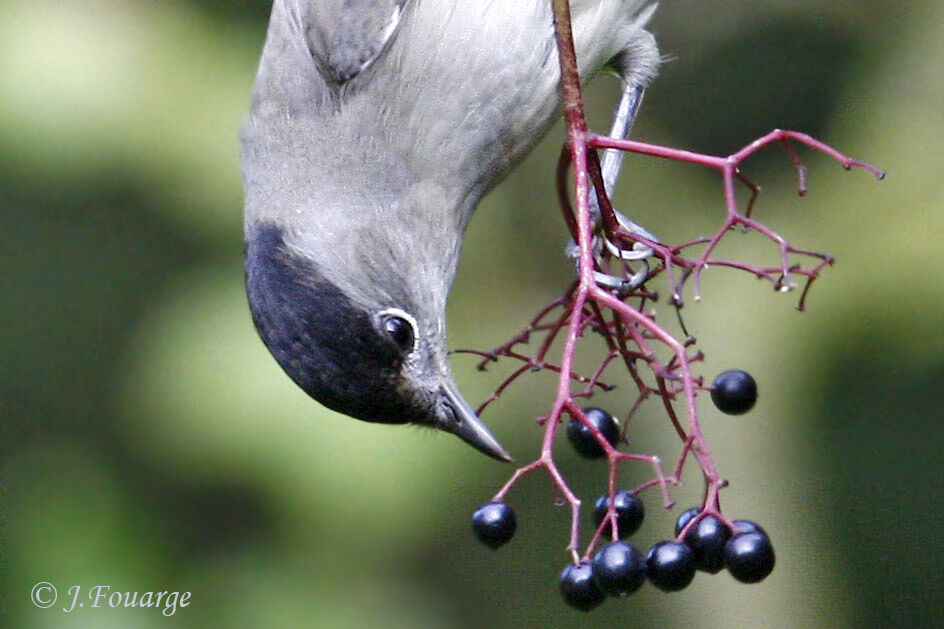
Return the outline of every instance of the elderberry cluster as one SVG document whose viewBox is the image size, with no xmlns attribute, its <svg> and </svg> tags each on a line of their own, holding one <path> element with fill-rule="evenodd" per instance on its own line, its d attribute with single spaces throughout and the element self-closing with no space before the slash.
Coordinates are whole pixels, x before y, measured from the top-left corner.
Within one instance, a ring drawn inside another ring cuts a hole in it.
<svg viewBox="0 0 944 629">
<path fill-rule="evenodd" d="M 623 540 L 638 529 L 644 517 L 643 502 L 636 496 L 624 490 L 615 496 L 618 540 L 609 543 L 596 552 L 592 559 L 566 565 L 560 577 L 560 592 L 566 603 L 582 611 L 589 611 L 603 603 L 607 596 L 625 597 L 639 589 L 647 579 L 656 587 L 667 592 L 680 591 L 692 582 L 698 570 L 714 575 L 724 568 L 737 580 L 746 583 L 756 583 L 767 577 L 774 568 L 775 556 L 769 537 L 760 525 L 748 520 L 734 520 L 730 527 L 713 514 L 703 514 L 699 508 L 692 508 L 681 514 L 676 523 L 676 539 L 657 542 L 644 556 L 634 545 Z M 496 549 L 513 538 L 516 526 L 515 514 L 510 506 L 502 502 L 491 502 L 477 509 L 473 516 L 473 530 L 482 542 Z M 594 510 L 594 517 L 599 527 L 606 514 L 608 496 L 601 496 Z"/>
<path fill-rule="evenodd" d="M 626 539 L 639 529 L 645 517 L 644 503 L 636 493 L 621 488 L 612 495 L 612 516 L 610 516 L 611 498 L 608 494 L 599 497 L 594 506 L 593 518 L 602 535 L 615 540 L 599 548 L 593 558 L 566 565 L 560 577 L 560 591 L 566 603 L 582 611 L 588 611 L 600 605 L 608 596 L 625 597 L 639 589 L 648 580 L 656 587 L 667 592 L 682 590 L 692 582 L 697 571 L 715 574 L 726 568 L 736 580 L 746 583 L 756 583 L 767 577 L 774 568 L 775 556 L 769 537 L 759 525 L 749 520 L 726 521 L 719 512 L 694 507 L 682 513 L 675 523 L 675 539 L 657 542 L 645 555 Z M 621 432 L 614 417 L 600 408 L 583 409 L 587 424 L 575 418 L 567 425 L 567 437 L 577 453 L 586 458 L 601 458 L 607 454 L 596 433 L 615 448 Z M 710 396 L 720 411 L 730 414 L 744 414 L 753 407 L 758 396 L 755 380 L 744 371 L 732 370 L 720 374 L 714 381 Z M 492 501 L 478 508 L 472 516 L 472 529 L 482 542 L 495 550 L 511 540 L 516 530 L 516 518 L 513 509 L 504 501 Z"/>
<path fill-rule="evenodd" d="M 698 570 L 713 574 L 725 567 L 736 580 L 746 583 L 756 583 L 767 577 L 773 569 L 775 561 L 774 552 L 768 536 L 760 526 L 748 520 L 733 521 L 731 529 L 717 517 L 694 508 L 683 513 L 676 525 L 677 536 L 675 540 L 662 541 L 654 545 L 644 557 L 633 545 L 623 541 L 614 541 L 600 549 L 592 560 L 568 565 L 561 574 L 560 591 L 566 602 L 577 609 L 588 611 L 600 605 L 607 596 L 623 597 L 639 589 L 647 578 L 653 585 L 666 592 L 677 591 L 689 586 Z M 695 517 L 700 519 L 687 526 Z"/>
</svg>

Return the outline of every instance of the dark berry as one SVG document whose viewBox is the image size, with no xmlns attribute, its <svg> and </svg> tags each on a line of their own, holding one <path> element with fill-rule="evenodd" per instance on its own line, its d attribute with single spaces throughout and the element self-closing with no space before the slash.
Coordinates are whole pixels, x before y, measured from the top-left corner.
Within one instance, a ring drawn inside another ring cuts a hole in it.
<svg viewBox="0 0 944 629">
<path fill-rule="evenodd" d="M 725 544 L 731 536 L 731 532 L 723 522 L 713 515 L 707 515 L 698 520 L 689 530 L 684 539 L 685 543 L 694 551 L 696 565 L 698 569 L 712 574 L 719 572 L 724 566 L 724 550 Z"/>
<path fill-rule="evenodd" d="M 625 538 L 636 532 L 643 522 L 645 514 L 644 503 L 637 495 L 628 490 L 618 490 L 614 496 L 614 507 L 617 519 L 617 532 L 620 539 Z M 595 524 L 599 527 L 604 520 L 609 504 L 609 495 L 603 495 L 595 503 L 593 515 Z M 608 522 L 603 529 L 603 535 L 610 536 L 610 525 Z"/>
<path fill-rule="evenodd" d="M 576 451 L 585 458 L 600 458 L 605 456 L 605 451 L 589 428 L 582 423 L 576 418 L 572 418 L 567 427 L 567 436 Z M 613 417 L 604 410 L 597 408 L 588 408 L 583 410 L 586 417 L 603 435 L 610 444 L 615 446 L 619 438 L 619 426 Z"/>
<path fill-rule="evenodd" d="M 733 526 L 733 534 L 736 535 L 741 533 L 758 532 L 766 535 L 764 529 L 754 522 L 749 520 L 736 520 L 732 522 Z"/>
<path fill-rule="evenodd" d="M 691 548 L 684 544 L 676 541 L 665 541 L 657 543 L 648 553 L 646 562 L 648 579 L 658 588 L 668 592 L 681 590 L 688 586 L 694 578 L 696 567 L 694 553 Z"/>
<path fill-rule="evenodd" d="M 723 555 L 725 565 L 734 578 L 745 583 L 755 583 L 764 579 L 772 572 L 775 562 L 775 557 L 772 545 L 767 535 L 760 531 L 736 533 L 725 545 Z"/>
<path fill-rule="evenodd" d="M 492 548 L 496 549 L 506 543 L 513 537 L 516 527 L 516 517 L 511 507 L 502 502 L 490 502 L 478 508 L 472 516 L 472 526 L 475 533 L 481 541 Z"/>
<path fill-rule="evenodd" d="M 618 540 L 609 544 L 598 551 L 595 556 L 592 564 L 594 576 L 600 588 L 608 595 L 620 597 L 629 595 L 639 589 L 645 581 L 647 572 L 646 561 L 639 551 L 632 545 Z"/>
<path fill-rule="evenodd" d="M 578 564 L 569 564 L 561 574 L 560 583 L 560 592 L 567 604 L 582 611 L 588 611 L 600 605 L 605 599 L 606 595 L 595 582 L 592 564 L 588 561 L 583 561 Z"/>
<path fill-rule="evenodd" d="M 716 407 L 725 414 L 739 415 L 747 412 L 752 409 L 756 402 L 758 396 L 756 383 L 752 376 L 743 370 L 729 370 L 720 374 L 715 378 L 711 391 L 711 397 Z"/>
<path fill-rule="evenodd" d="M 696 516 L 702 511 L 698 507 L 693 507 L 680 514 L 675 525 L 675 533 L 677 537 L 680 534 L 683 528 Z"/>
</svg>

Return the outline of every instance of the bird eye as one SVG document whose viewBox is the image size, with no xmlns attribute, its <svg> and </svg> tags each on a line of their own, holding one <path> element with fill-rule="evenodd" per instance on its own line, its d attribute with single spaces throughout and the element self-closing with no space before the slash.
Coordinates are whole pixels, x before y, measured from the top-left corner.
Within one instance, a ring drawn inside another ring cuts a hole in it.
<svg viewBox="0 0 944 629">
<path fill-rule="evenodd" d="M 393 314 L 389 314 L 383 318 L 382 323 L 383 329 L 397 345 L 402 351 L 407 352 L 412 351 L 415 341 L 415 332 L 413 323 L 407 319 L 401 316 Z"/>
</svg>

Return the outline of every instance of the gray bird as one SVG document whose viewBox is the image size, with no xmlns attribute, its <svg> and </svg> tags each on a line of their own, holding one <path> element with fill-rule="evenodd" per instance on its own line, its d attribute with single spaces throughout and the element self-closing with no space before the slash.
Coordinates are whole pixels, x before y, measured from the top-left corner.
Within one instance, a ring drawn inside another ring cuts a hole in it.
<svg viewBox="0 0 944 629">
<path fill-rule="evenodd" d="M 309 395 L 331 409 L 365 421 L 426 425 L 454 434 L 481 451 L 502 461 L 511 459 L 459 393 L 447 363 L 445 309 L 466 226 L 479 200 L 531 150 L 559 114 L 559 69 L 550 0 L 275 0 L 247 117 L 242 128 L 242 160 L 245 189 L 245 270 L 250 309 L 260 336 L 282 368 Z M 642 9 L 640 0 L 571 0 L 573 28 L 582 77 L 607 66 L 617 71 L 629 86 L 644 86 L 656 72 L 659 52 L 644 26 L 653 9 Z"/>
</svg>

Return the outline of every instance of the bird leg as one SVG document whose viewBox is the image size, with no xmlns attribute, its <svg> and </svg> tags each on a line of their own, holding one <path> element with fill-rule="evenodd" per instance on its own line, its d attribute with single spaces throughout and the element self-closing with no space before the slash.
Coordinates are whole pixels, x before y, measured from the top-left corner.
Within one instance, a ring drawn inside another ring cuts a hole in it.
<svg viewBox="0 0 944 629">
<path fill-rule="evenodd" d="M 615 291 L 619 294 L 627 294 L 642 285 L 648 277 L 649 270 L 647 259 L 653 255 L 653 249 L 641 242 L 634 243 L 631 249 L 624 249 L 607 237 L 607 223 L 615 221 L 615 226 L 633 235 L 658 243 L 658 239 L 647 230 L 610 206 L 609 199 L 620 174 L 624 151 L 606 148 L 598 168 L 603 182 L 596 181 L 595 184 L 601 184 L 605 196 L 601 204 L 600 185 L 596 187 L 597 194 L 590 195 L 589 204 L 594 231 L 593 246 L 594 259 L 600 268 L 604 268 L 603 262 L 606 255 L 625 262 L 640 262 L 635 271 L 626 263 L 627 272 L 621 276 L 595 270 L 594 279 L 601 286 Z M 615 138 L 624 139 L 628 137 L 642 101 L 645 88 L 637 83 L 624 82 L 623 92 L 617 108 L 609 136 Z M 580 251 L 572 238 L 565 248 L 566 255 L 577 260 Z"/>
</svg>

